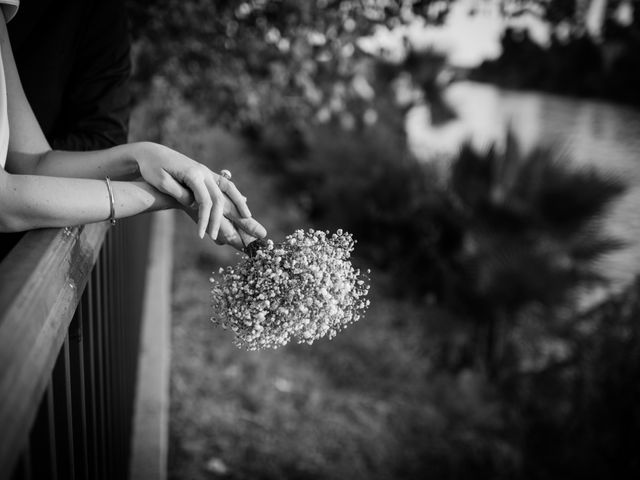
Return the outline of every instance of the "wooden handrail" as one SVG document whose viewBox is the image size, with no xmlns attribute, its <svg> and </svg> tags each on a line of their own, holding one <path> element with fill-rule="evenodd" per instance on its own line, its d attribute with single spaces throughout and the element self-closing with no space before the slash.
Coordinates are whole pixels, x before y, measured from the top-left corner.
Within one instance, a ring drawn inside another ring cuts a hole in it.
<svg viewBox="0 0 640 480">
<path fill-rule="evenodd" d="M 0 402 L 0 472 L 11 472 L 26 441 L 55 362 L 64 340 L 67 330 L 99 252 L 109 226 L 104 222 L 75 228 L 55 229 L 46 229 L 28 232 L 0 264 L 0 391 L 2 395 Z"/>
</svg>

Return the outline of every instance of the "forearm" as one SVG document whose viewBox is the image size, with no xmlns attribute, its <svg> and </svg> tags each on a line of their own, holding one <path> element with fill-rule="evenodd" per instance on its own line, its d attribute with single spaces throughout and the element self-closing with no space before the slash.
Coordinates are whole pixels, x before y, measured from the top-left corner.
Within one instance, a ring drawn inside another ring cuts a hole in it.
<svg viewBox="0 0 640 480">
<path fill-rule="evenodd" d="M 11 128 L 6 164 L 4 159 L 0 159 L 0 165 L 5 166 L 6 171 L 16 174 L 82 178 L 103 178 L 107 176 L 117 179 L 133 178 L 136 174 L 138 166 L 135 162 L 134 154 L 141 144 L 124 145 L 104 150 L 87 152 L 75 152 L 53 151 L 43 134 L 24 93 L 19 77 L 4 23 L 4 19 L 0 11 L 0 45 L 1 59 L 5 72 L 7 91 L 7 105 L 9 121 Z"/>
<path fill-rule="evenodd" d="M 12 175 L 0 170 L 0 231 L 20 231 L 45 227 L 58 227 L 71 226 L 107 220 L 110 216 L 110 201 L 105 181 L 26 175 Z M 144 182 L 112 182 L 116 218 L 123 218 L 146 212 L 176 207 L 178 203 L 170 197 L 159 192 Z"/>
<path fill-rule="evenodd" d="M 10 152 L 7 168 L 11 173 L 30 175 L 40 175 L 73 178 L 102 179 L 106 177 L 116 180 L 122 180 L 133 179 L 140 175 L 137 161 L 137 157 L 145 145 L 139 143 L 135 143 L 94 151 L 65 151 L 51 150 L 29 159 L 15 152 Z"/>
</svg>

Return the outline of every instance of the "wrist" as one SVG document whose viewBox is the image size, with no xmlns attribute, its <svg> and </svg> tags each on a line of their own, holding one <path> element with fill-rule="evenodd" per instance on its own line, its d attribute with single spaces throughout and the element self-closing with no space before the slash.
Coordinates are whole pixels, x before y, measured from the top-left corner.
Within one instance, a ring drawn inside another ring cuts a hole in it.
<svg viewBox="0 0 640 480">
<path fill-rule="evenodd" d="M 140 211 L 151 211 L 181 208 L 180 204 L 172 197 L 161 192 L 146 182 L 142 181 L 143 182 L 125 182 L 121 185 L 125 188 L 131 188 L 131 194 L 134 197 Z"/>
<path fill-rule="evenodd" d="M 137 174 L 141 176 L 145 167 L 145 163 L 152 160 L 158 156 L 162 147 L 161 145 L 147 141 L 142 141 L 129 144 L 129 156 L 135 166 Z"/>
</svg>

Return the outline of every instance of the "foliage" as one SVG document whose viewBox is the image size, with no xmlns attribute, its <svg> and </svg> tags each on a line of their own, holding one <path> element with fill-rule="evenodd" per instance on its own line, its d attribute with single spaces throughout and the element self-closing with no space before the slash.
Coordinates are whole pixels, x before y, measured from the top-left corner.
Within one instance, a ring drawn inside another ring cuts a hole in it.
<svg viewBox="0 0 640 480">
<path fill-rule="evenodd" d="M 377 24 L 396 24 L 402 21 L 403 13 L 412 2 L 335 0 L 331 1 L 264 0 L 211 2 L 207 0 L 157 0 L 153 2 L 129 0 L 128 4 L 136 47 L 136 78 L 142 93 L 153 76 L 162 76 L 219 123 L 238 128 L 266 124 L 276 117 L 281 124 L 285 118 L 294 123 L 311 117 L 324 106 L 336 110 L 344 110 L 345 98 L 359 99 L 353 90 L 352 81 L 358 70 L 360 56 L 352 44 L 358 36 L 368 33 Z"/>
<path fill-rule="evenodd" d="M 625 189 L 619 179 L 590 169 L 572 167 L 569 157 L 548 148 L 540 148 L 526 155 L 520 153 L 516 142 L 511 136 L 504 153 L 491 149 L 481 155 L 466 146 L 452 163 L 450 177 L 444 184 L 432 170 L 401 154 L 402 150 L 379 131 L 344 134 L 334 130 L 317 136 L 318 140 L 310 149 L 310 161 L 299 168 L 298 175 L 307 177 L 294 183 L 309 202 L 309 213 L 313 221 L 326 228 L 348 227 L 360 241 L 360 254 L 391 274 L 393 285 L 399 293 L 429 298 L 477 324 L 468 337 L 475 353 L 472 358 L 494 371 L 527 363 L 530 356 L 509 336 L 520 322 L 541 322 L 541 331 L 552 332 L 555 324 L 548 319 L 575 305 L 581 292 L 607 282 L 597 267 L 597 260 L 623 245 L 605 233 L 600 225 L 611 204 Z M 539 343 L 548 342 L 549 336 L 541 335 Z"/>
<path fill-rule="evenodd" d="M 601 225 L 609 206 L 625 190 L 620 180 L 591 169 L 577 169 L 566 156 L 547 148 L 539 148 L 526 155 L 521 154 L 513 137 L 509 135 L 505 153 L 498 153 L 492 148 L 483 156 L 465 147 L 452 167 L 451 186 L 455 210 L 459 216 L 463 238 L 461 250 L 457 252 L 453 266 L 460 273 L 453 288 L 456 305 L 462 305 L 463 314 L 480 324 L 481 338 L 473 338 L 488 370 L 494 375 L 516 370 L 530 361 L 529 349 L 537 351 L 552 340 L 558 316 L 578 303 L 579 295 L 598 285 L 608 283 L 597 267 L 597 261 L 604 255 L 622 246 L 621 242 L 607 235 Z M 534 323 L 545 334 L 538 336 L 530 334 L 525 348 L 516 340 L 522 328 L 528 329 Z"/>
<path fill-rule="evenodd" d="M 359 86 L 368 64 L 367 59 L 355 46 L 355 40 L 382 25 L 393 28 L 419 15 L 432 23 L 441 23 L 446 17 L 450 1 L 418 0 L 355 1 L 347 0 L 300 1 L 292 0 L 249 0 L 245 1 L 173 0 L 127 0 L 135 43 L 136 84 L 139 96 L 145 95 L 152 77 L 161 76 L 217 122 L 235 128 L 260 128 L 271 122 L 296 126 L 319 115 L 338 114 L 356 108 L 364 111 L 371 99 Z M 485 64 L 474 76 L 511 86 L 546 89 L 575 94 L 598 95 L 639 102 L 635 87 L 640 76 L 633 60 L 639 45 L 640 8 L 636 8 L 634 21 L 626 27 L 611 21 L 620 1 L 609 1 L 604 26 L 604 44 L 600 45 L 586 35 L 580 2 L 551 2 L 544 0 L 506 0 L 501 3 L 504 14 L 513 18 L 531 11 L 554 26 L 565 25 L 571 33 L 568 41 L 555 38 L 551 47 L 544 49 L 531 42 L 526 35 L 511 31 L 504 36 L 504 54 L 497 61 Z"/>
<path fill-rule="evenodd" d="M 459 157 L 453 162 L 450 189 L 457 212 L 463 221 L 464 243 L 460 261 L 466 265 L 465 286 L 474 285 L 472 298 L 466 297 L 472 305 L 498 305 L 510 316 L 534 302 L 549 307 L 565 306 L 572 303 L 575 288 L 589 286 L 603 279 L 595 268 L 595 262 L 604 254 L 622 245 L 604 234 L 599 226 L 611 203 L 624 189 L 620 180 L 591 169 L 571 167 L 571 159 L 548 148 L 539 148 L 525 155 L 519 153 L 516 141 L 510 136 L 504 154 L 490 148 L 485 154 L 478 154 L 468 147 L 464 147 Z"/>
<path fill-rule="evenodd" d="M 548 47 L 544 48 L 536 44 L 525 34 L 511 30 L 506 32 L 502 40 L 503 54 L 496 60 L 486 62 L 472 74 L 473 78 L 512 88 L 543 90 L 573 95 L 605 98 L 638 106 L 640 102 L 640 95 L 636 86 L 640 81 L 640 70 L 635 60 L 640 44 L 640 3 L 634 2 L 634 15 L 629 24 L 621 24 L 613 19 L 621 1 L 608 1 L 600 38 L 594 38 L 587 34 L 581 15 L 579 2 L 550 2 L 545 15 L 554 26 L 563 25 L 567 33 L 565 38 L 554 34 Z"/>
<path fill-rule="evenodd" d="M 638 469 L 632 449 L 637 443 L 638 368 L 637 284 L 626 294 L 591 313 L 577 318 L 548 317 L 536 325 L 522 324 L 505 332 L 520 339 L 522 349 L 534 343 L 541 350 L 497 382 L 487 377 L 459 354 L 468 346 L 469 324 L 443 309 L 392 298 L 378 283 L 368 318 L 331 342 L 320 342 L 311 349 L 297 347 L 251 355 L 233 348 L 231 338 L 210 327 L 207 279 L 212 266 L 224 261 L 224 251 L 202 244 L 185 224 L 176 237 L 175 323 L 173 336 L 170 478 L 209 478 L 224 466 L 229 478 L 423 478 L 429 476 L 437 478 L 610 478 L 619 473 L 633 479 Z M 274 179 L 252 169 L 260 153 L 238 141 L 226 140 L 182 101 L 165 108 L 166 90 L 151 97 L 157 106 L 148 111 L 146 128 L 157 127 L 156 139 L 207 161 L 218 170 L 232 157 L 238 181 L 261 191 L 256 213 L 271 226 L 284 221 L 288 198 L 277 195 Z M 379 130 L 348 132 L 327 126 L 314 148 L 325 144 L 323 152 L 337 155 L 344 147 L 346 154 L 329 159 L 331 179 L 324 176 L 319 153 L 313 157 L 314 178 L 324 178 L 321 191 L 346 191 L 349 183 L 366 184 L 368 171 L 378 170 L 379 188 L 391 186 L 387 199 L 419 192 L 423 181 L 427 192 L 435 195 L 432 178 L 405 154 L 397 155 L 395 137 L 378 125 Z M 331 219 L 340 212 L 340 222 L 364 216 L 385 243 L 358 244 L 357 251 L 380 248 L 416 238 L 397 235 L 388 213 L 399 205 L 389 204 L 386 223 L 376 223 L 376 210 L 386 208 L 383 200 L 367 211 L 367 200 L 377 196 L 358 187 L 348 201 L 330 203 L 331 210 L 314 213 L 316 219 Z M 480 183 L 466 199 L 479 198 L 506 173 L 490 175 L 483 167 Z M 471 188 L 476 176 L 457 172 L 459 188 Z M 401 219 L 410 229 L 427 228 L 409 214 Z M 547 350 L 562 341 L 568 354 L 558 356 Z M 302 220 L 295 215 L 282 229 L 280 236 Z M 513 187 L 512 195 L 517 198 L 523 190 Z M 548 202 L 539 200 L 540 211 Z"/>
<path fill-rule="evenodd" d="M 562 472 L 563 478 L 636 478 L 640 473 L 640 467 L 634 447 L 640 443 L 640 416 L 637 407 L 640 401 L 640 288 L 640 281 L 636 281 L 620 294 L 589 312 L 572 319 L 563 336 L 570 352 L 562 359 L 549 363 L 545 368 L 513 378 L 506 386 L 507 396 L 520 413 L 523 427 L 522 446 L 524 472 L 530 472 L 525 478 L 547 478 Z"/>
<path fill-rule="evenodd" d="M 140 94 L 152 86 L 150 121 L 157 138 L 199 158 L 222 162 L 238 157 L 233 171 L 261 199 L 266 185 L 279 184 L 260 207 L 273 206 L 268 223 L 310 223 L 321 229 L 347 228 L 359 241 L 356 260 L 376 266 L 372 320 L 353 327 L 366 334 L 350 336 L 351 329 L 327 346 L 320 344 L 313 350 L 287 350 L 278 357 L 232 356 L 223 340 L 179 326 L 176 335 L 194 337 L 181 347 L 197 346 L 197 358 L 181 356 L 173 389 L 182 404 L 173 404 L 174 432 L 187 425 L 214 454 L 229 458 L 237 478 L 347 478 L 555 478 L 609 478 L 618 470 L 632 479 L 639 470 L 632 447 L 638 443 L 638 285 L 586 317 L 576 314 L 580 292 L 603 282 L 596 260 L 621 244 L 602 232 L 601 219 L 624 188 L 618 179 L 601 172 L 576 168 L 558 151 L 544 147 L 523 155 L 512 138 L 503 152 L 493 149 L 479 153 L 465 146 L 445 177 L 410 156 L 404 133 L 404 114 L 386 87 L 407 72 L 433 105 L 438 101 L 433 82 L 443 67 L 438 58 L 413 52 L 401 65 L 367 61 L 348 45 L 378 24 L 403 22 L 402 2 L 426 13 L 433 2 L 311 1 L 130 1 L 136 45 L 137 75 Z M 599 81 L 591 62 L 600 63 L 601 47 L 585 36 L 543 52 L 528 41 L 505 36 L 505 55 L 485 78 L 506 78 L 517 69 L 535 86 L 589 94 Z M 206 295 L 206 277 L 217 259 L 179 240 L 188 258 L 176 284 L 184 296 L 176 301 L 179 318 L 197 317 L 197 305 Z M 227 152 L 208 139 L 216 135 L 201 126 L 216 122 L 244 131 L 247 144 Z M 191 445 L 179 436 L 172 455 L 205 462 L 206 449 Z M 542 12 L 555 24 L 573 17 L 577 2 L 540 2 L 543 7 L 564 4 L 567 10 Z M 634 72 L 631 49 L 611 65 Z M 356 80 L 360 75 L 369 80 L 375 95 L 362 94 Z M 638 39 L 633 25 L 621 34 L 629 46 Z M 365 112 L 374 109 L 379 121 L 365 122 Z M 636 85 L 621 74 L 620 85 Z M 443 21 L 445 8 L 433 22 Z"/>
<path fill-rule="evenodd" d="M 173 313 L 169 478 L 207 479 L 224 473 L 231 479 L 256 479 L 301 478 L 370 480 L 436 478 L 496 477 L 495 472 L 513 473 L 518 462 L 508 418 L 504 414 L 497 390 L 482 375 L 471 371 L 452 373 L 433 368 L 433 345 L 439 338 L 429 324 L 438 319 L 448 323 L 448 314 L 440 309 L 393 298 L 376 283 L 368 316 L 331 341 L 319 341 L 312 347 L 293 345 L 275 351 L 245 352 L 234 348 L 232 334 L 212 327 L 207 319 L 210 314 L 208 277 L 213 268 L 238 261 L 228 250 L 200 240 L 194 233 L 189 218 L 180 214 L 176 219 Z M 211 169 L 220 170 L 233 158 L 233 172 L 241 189 L 249 188 L 260 201 L 252 205 L 252 212 L 266 223 L 273 238 L 279 238 L 304 221 L 286 196 L 279 195 L 275 178 L 256 169 L 257 152 L 235 137 L 212 126 L 184 102 L 165 104 L 172 96 L 160 82 L 133 120 L 139 136 L 152 127 L 156 141 L 168 143 L 189 155 L 203 159 Z"/>
</svg>

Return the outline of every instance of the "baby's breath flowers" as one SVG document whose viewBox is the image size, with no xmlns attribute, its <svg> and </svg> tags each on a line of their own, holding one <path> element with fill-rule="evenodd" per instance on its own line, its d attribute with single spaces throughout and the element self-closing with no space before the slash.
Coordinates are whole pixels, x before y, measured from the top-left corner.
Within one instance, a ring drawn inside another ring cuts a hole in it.
<svg viewBox="0 0 640 480">
<path fill-rule="evenodd" d="M 309 231 L 297 230 L 278 245 L 268 239 L 253 257 L 245 257 L 237 265 L 219 269 L 219 278 L 210 278 L 213 285 L 212 292 L 213 322 L 236 333 L 236 344 L 251 350 L 266 348 L 277 348 L 293 339 L 300 343 L 312 344 L 314 340 L 327 336 L 332 339 L 337 333 L 362 316 L 369 305 L 368 299 L 369 285 L 366 277 L 353 267 L 350 258 L 355 243 L 350 234 L 339 230 L 335 234 L 311 229 Z"/>
</svg>

